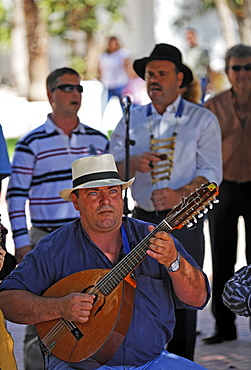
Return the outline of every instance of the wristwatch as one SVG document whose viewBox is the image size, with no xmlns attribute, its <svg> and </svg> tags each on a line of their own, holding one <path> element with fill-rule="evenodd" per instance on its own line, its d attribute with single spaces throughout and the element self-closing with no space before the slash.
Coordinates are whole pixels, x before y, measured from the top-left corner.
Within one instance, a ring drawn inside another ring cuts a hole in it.
<svg viewBox="0 0 251 370">
<path fill-rule="evenodd" d="M 173 272 L 174 272 L 178 270 L 180 266 L 180 255 L 178 251 L 177 254 L 178 252 L 177 259 L 172 263 L 171 264 L 169 268 L 165 268 L 168 270 L 166 271 Z"/>
</svg>

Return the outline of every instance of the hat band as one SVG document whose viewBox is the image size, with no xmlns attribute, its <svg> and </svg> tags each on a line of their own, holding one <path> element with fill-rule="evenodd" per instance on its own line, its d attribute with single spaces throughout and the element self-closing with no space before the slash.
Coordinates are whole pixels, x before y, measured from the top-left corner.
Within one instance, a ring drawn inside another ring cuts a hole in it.
<svg viewBox="0 0 251 370">
<path fill-rule="evenodd" d="M 120 179 L 120 177 L 118 173 L 114 171 L 108 171 L 106 172 L 101 172 L 84 175 L 75 179 L 73 182 L 73 186 L 74 188 L 79 185 L 83 184 L 87 182 L 98 180 L 110 179 L 111 178 Z"/>
</svg>

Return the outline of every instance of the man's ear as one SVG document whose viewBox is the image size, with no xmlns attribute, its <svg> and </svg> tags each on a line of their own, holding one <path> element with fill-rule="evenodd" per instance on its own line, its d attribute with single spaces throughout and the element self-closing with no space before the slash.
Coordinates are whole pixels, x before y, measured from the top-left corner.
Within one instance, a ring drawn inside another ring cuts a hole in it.
<svg viewBox="0 0 251 370">
<path fill-rule="evenodd" d="M 51 103 L 53 100 L 53 93 L 51 91 L 47 91 L 47 97 L 49 102 Z"/>
<path fill-rule="evenodd" d="M 74 193 L 69 194 L 71 195 L 71 199 L 74 207 L 78 212 L 79 210 L 79 209 L 77 201 L 78 198 L 77 197 Z"/>
<path fill-rule="evenodd" d="M 179 87 L 181 87 L 184 77 L 184 76 L 183 72 L 178 72 L 177 76 L 179 83 Z"/>
</svg>

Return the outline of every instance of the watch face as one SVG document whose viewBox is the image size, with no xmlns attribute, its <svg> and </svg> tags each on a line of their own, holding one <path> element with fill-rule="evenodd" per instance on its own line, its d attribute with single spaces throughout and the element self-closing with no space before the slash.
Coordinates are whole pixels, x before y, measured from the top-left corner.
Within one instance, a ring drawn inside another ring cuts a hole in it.
<svg viewBox="0 0 251 370">
<path fill-rule="evenodd" d="M 174 272 L 178 270 L 179 268 L 179 261 L 177 260 L 175 261 L 171 264 L 171 270 Z"/>
<path fill-rule="evenodd" d="M 179 269 L 180 265 L 180 255 L 178 252 L 178 256 L 177 258 L 170 266 L 170 268 L 167 268 L 168 271 L 173 272 L 177 271 Z"/>
</svg>

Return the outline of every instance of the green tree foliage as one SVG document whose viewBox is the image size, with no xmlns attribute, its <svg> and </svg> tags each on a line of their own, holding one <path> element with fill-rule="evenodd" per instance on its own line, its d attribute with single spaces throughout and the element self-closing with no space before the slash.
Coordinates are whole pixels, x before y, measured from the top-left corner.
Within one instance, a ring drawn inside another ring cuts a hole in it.
<svg viewBox="0 0 251 370">
<path fill-rule="evenodd" d="M 61 0 L 33 0 L 41 10 L 45 23 L 46 21 L 48 32 L 52 35 L 60 36 L 63 38 L 67 38 L 67 32 L 70 30 L 81 30 L 88 34 L 92 34 L 100 29 L 100 23 L 97 14 L 97 8 L 103 8 L 108 14 L 108 19 L 107 23 L 101 27 L 106 27 L 106 31 L 116 22 L 126 21 L 126 17 L 122 12 L 122 8 L 125 0 Z M 11 32 L 12 16 L 14 9 L 12 0 L 0 0 L 0 43 L 9 43 Z"/>
<path fill-rule="evenodd" d="M 55 36 L 60 36 L 68 46 L 72 67 L 78 70 L 79 73 L 85 78 L 93 77 L 93 72 L 90 71 L 90 67 L 88 63 L 88 54 L 93 46 L 93 38 L 98 31 L 104 34 L 107 34 L 114 23 L 119 22 L 126 21 L 126 17 L 122 12 L 122 8 L 124 4 L 124 0 L 68 0 L 37 0 L 38 5 L 41 9 L 43 17 L 47 25 L 48 33 Z M 78 52 L 76 39 L 73 32 L 83 32 L 85 40 L 85 54 L 86 60 L 83 59 L 83 55 Z M 106 15 L 106 22 L 100 22 L 98 11 L 104 11 Z"/>
<path fill-rule="evenodd" d="M 8 47 L 10 44 L 11 29 L 12 17 L 11 19 L 12 13 L 12 3 L 6 4 L 6 2 L 2 0 L 0 0 L 0 42 L 2 47 Z"/>
<path fill-rule="evenodd" d="M 113 24 L 115 22 L 121 21 L 125 18 L 121 12 L 121 9 L 124 3 L 124 0 L 81 0 L 83 1 L 75 0 L 37 0 L 38 5 L 40 6 L 43 12 L 44 18 L 47 22 L 49 32 L 54 35 L 59 35 L 65 38 L 68 30 L 81 30 L 88 34 L 92 34 L 100 29 L 100 23 L 97 14 L 97 8 L 103 8 L 108 13 L 109 17 L 108 21 L 109 25 Z"/>
<path fill-rule="evenodd" d="M 97 31 L 106 36 L 115 22 L 126 22 L 126 17 L 122 11 L 125 0 L 42 0 L 33 0 L 26 3 L 39 10 L 41 20 L 45 23 L 48 35 L 60 37 L 68 47 L 70 60 L 71 58 L 72 67 L 77 69 L 83 76 L 88 77 L 88 61 L 83 61 L 83 54 L 79 55 L 76 46 L 76 32 L 81 32 L 85 41 L 85 45 L 83 45 L 83 49 L 87 55 L 89 51 L 93 46 L 93 40 Z M 15 12 L 14 5 L 14 0 L 0 0 L 0 44 L 10 44 L 13 12 Z M 27 29 L 27 37 L 32 39 L 35 35 Z M 32 28 L 32 21 L 30 14 L 26 14 L 25 19 L 29 18 L 29 24 Z M 33 18 L 34 28 L 38 23 L 35 14 Z M 104 16 L 101 23 L 99 14 L 102 11 Z M 26 12 L 26 7 L 23 11 Z"/>
</svg>

